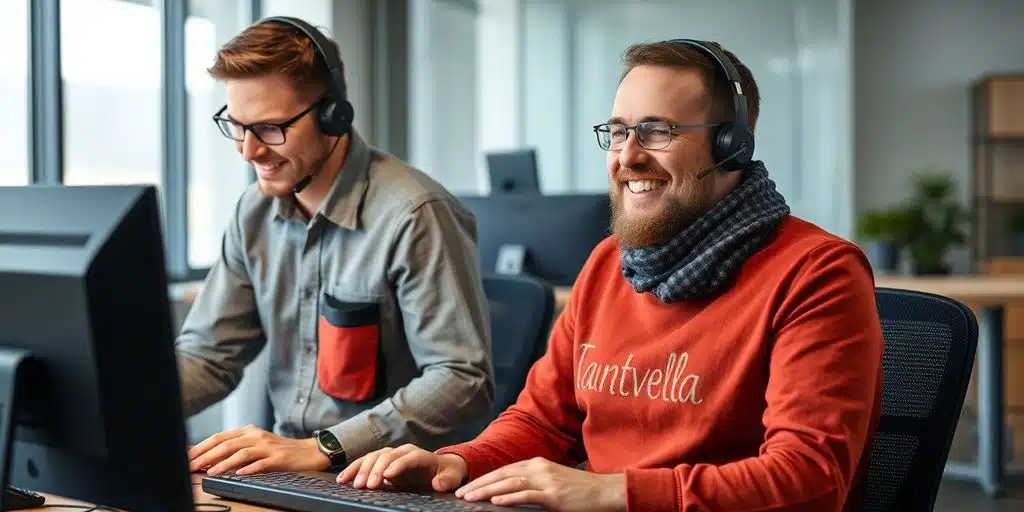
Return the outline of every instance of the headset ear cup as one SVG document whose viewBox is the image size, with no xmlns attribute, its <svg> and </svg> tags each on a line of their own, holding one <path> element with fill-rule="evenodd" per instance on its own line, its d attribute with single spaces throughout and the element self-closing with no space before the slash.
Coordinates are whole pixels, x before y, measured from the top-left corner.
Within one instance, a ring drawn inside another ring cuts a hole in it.
<svg viewBox="0 0 1024 512">
<path fill-rule="evenodd" d="M 354 118 L 354 107 L 348 100 L 343 100 L 338 104 L 334 116 L 336 131 L 339 136 L 349 134 L 351 129 Z"/>
<path fill-rule="evenodd" d="M 332 135 L 332 131 L 333 119 L 337 105 L 335 101 L 331 99 L 327 99 L 318 107 L 317 118 L 318 126 L 322 132 L 328 135 Z"/>
<path fill-rule="evenodd" d="M 339 102 L 332 100 L 328 100 L 324 104 L 319 113 L 318 118 L 319 125 L 322 132 L 330 136 L 342 136 L 348 134 L 351 127 L 353 115 L 353 107 L 346 99 Z"/>
<path fill-rule="evenodd" d="M 733 123 L 729 122 L 725 122 L 715 128 L 712 137 L 712 146 L 711 144 L 712 156 L 715 164 L 719 164 L 735 151 L 732 147 L 731 143 L 733 130 Z M 727 170 L 732 162 L 725 162 L 723 167 Z"/>
<path fill-rule="evenodd" d="M 732 162 L 734 169 L 741 169 L 746 167 L 753 158 L 754 150 L 754 138 L 752 133 L 745 127 L 735 126 L 731 135 L 732 140 L 730 141 L 734 148 L 733 152 L 743 150 Z"/>
<path fill-rule="evenodd" d="M 726 122 L 719 127 L 714 134 L 712 150 L 712 155 L 716 164 L 720 163 L 731 157 L 733 158 L 721 165 L 722 170 L 729 171 L 741 169 L 750 162 L 753 152 L 753 138 L 749 131 L 731 122 Z"/>
</svg>

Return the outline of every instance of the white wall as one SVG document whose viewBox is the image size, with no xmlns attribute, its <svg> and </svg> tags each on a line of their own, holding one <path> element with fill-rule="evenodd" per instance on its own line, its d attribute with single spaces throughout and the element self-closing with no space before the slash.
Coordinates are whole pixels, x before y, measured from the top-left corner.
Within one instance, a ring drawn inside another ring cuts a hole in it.
<svg viewBox="0 0 1024 512">
<path fill-rule="evenodd" d="M 522 8 L 519 1 L 499 0 L 479 0 L 475 21 L 477 29 L 474 44 L 476 48 L 474 74 L 473 78 L 476 82 L 475 101 L 477 136 L 473 155 L 475 187 L 470 184 L 451 183 L 462 190 L 488 193 L 489 187 L 484 154 L 489 151 L 517 148 L 521 145 L 523 96 L 522 85 L 523 81 L 521 28 Z"/>
<path fill-rule="evenodd" d="M 900 201 L 911 193 L 909 181 L 911 173 L 924 167 L 937 166 L 951 170 L 959 182 L 962 198 L 969 198 L 970 140 L 970 83 L 982 74 L 1003 71 L 1024 72 L 1024 3 L 1020 0 L 980 0 L 969 2 L 950 0 L 904 0 L 897 2 L 857 0 L 855 10 L 855 160 L 856 206 L 858 212 Z M 967 265 L 966 251 L 952 255 L 955 270 L 965 270 Z"/>
<path fill-rule="evenodd" d="M 477 104 L 478 84 L 476 67 L 477 45 L 476 10 L 466 3 L 447 0 L 418 0 L 410 2 L 409 23 L 410 27 L 409 48 L 409 162 L 430 174 L 456 193 L 475 191 L 477 184 L 478 125 Z"/>
<path fill-rule="evenodd" d="M 541 191 L 547 193 L 562 193 L 575 190 L 576 175 L 574 171 L 572 146 L 577 125 L 572 122 L 574 109 L 573 49 L 575 45 L 572 35 L 577 8 L 575 2 L 554 2 L 547 0 L 524 0 L 521 34 L 522 113 L 521 124 L 522 144 L 536 149 Z"/>
</svg>

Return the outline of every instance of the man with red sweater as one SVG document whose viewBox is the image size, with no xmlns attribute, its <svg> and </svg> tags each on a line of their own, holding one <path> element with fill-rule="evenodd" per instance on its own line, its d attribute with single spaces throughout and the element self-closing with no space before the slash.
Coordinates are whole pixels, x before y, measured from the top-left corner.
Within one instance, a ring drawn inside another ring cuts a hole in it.
<svg viewBox="0 0 1024 512">
<path fill-rule="evenodd" d="M 614 234 L 596 247 L 573 287 L 568 304 L 554 325 L 546 354 L 534 365 L 518 401 L 472 441 L 430 452 L 411 445 L 374 452 L 350 463 L 337 481 L 370 488 L 426 485 L 470 501 L 489 501 L 498 505 L 536 504 L 552 510 L 837 511 L 856 510 L 872 436 L 880 414 L 883 342 L 870 267 L 858 247 L 792 215 L 761 162 L 751 159 L 760 94 L 748 68 L 714 43 L 678 40 L 634 45 L 625 54 L 626 65 L 608 122 L 594 128 L 600 146 L 607 151 Z"/>
</svg>

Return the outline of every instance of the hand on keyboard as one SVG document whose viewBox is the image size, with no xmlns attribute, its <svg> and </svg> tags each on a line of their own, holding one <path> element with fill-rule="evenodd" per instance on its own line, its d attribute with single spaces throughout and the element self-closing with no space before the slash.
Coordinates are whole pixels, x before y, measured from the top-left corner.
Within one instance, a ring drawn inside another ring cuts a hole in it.
<svg viewBox="0 0 1024 512">
<path fill-rule="evenodd" d="M 385 448 L 366 455 L 354 461 L 338 475 L 337 482 L 345 484 L 351 483 L 353 487 L 374 489 L 384 487 L 408 489 L 432 489 L 439 492 L 452 492 L 464 481 L 468 474 L 466 463 L 461 457 L 452 454 L 438 455 L 410 444 L 397 448 Z"/>
<path fill-rule="evenodd" d="M 560 512 L 591 512 L 620 511 L 626 509 L 625 483 L 624 474 L 599 474 L 570 467 L 541 458 L 534 458 L 507 465 L 477 478 L 455 491 L 455 496 L 469 502 L 488 501 L 499 506 L 538 505 L 548 510 Z"/>
<path fill-rule="evenodd" d="M 190 468 L 193 472 L 206 470 L 209 475 L 214 476 L 232 471 L 242 475 L 272 471 L 323 471 L 329 467 L 330 462 L 326 456 L 320 452 L 314 439 L 293 439 L 282 437 L 254 426 L 248 426 L 243 428 L 226 431 L 214 435 L 189 449 Z"/>
<path fill-rule="evenodd" d="M 598 474 L 569 467 L 539 458 L 519 462 L 502 467 L 462 485 L 469 473 L 465 460 L 454 454 L 437 455 L 411 445 L 406 445 L 396 449 L 383 449 L 369 454 L 353 462 L 337 476 L 337 482 L 344 484 L 351 483 L 354 488 L 375 488 L 388 487 L 400 489 L 424 487 L 428 486 L 439 492 L 454 492 L 456 497 L 469 502 L 488 502 L 502 506 L 534 505 L 561 512 L 587 512 L 625 510 L 624 474 Z"/>
</svg>

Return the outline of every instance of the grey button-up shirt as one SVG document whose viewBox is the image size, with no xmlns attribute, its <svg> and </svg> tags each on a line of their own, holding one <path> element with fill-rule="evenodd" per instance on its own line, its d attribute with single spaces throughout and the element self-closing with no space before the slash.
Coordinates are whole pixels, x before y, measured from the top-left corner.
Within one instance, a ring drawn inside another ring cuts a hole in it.
<svg viewBox="0 0 1024 512">
<path fill-rule="evenodd" d="M 307 223 L 291 198 L 264 198 L 253 184 L 243 193 L 223 238 L 222 255 L 209 273 L 176 341 L 186 414 L 190 416 L 228 395 L 238 384 L 245 368 L 263 349 L 271 351 L 268 390 L 275 417 L 275 433 L 290 437 L 307 437 L 316 429 L 329 429 L 339 438 L 350 460 L 380 448 L 409 442 L 428 447 L 439 446 L 453 429 L 486 413 L 494 396 L 488 312 L 477 257 L 475 217 L 448 192 L 422 172 L 371 147 L 353 132 L 343 167 L 317 213 Z"/>
</svg>

